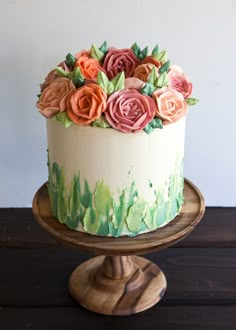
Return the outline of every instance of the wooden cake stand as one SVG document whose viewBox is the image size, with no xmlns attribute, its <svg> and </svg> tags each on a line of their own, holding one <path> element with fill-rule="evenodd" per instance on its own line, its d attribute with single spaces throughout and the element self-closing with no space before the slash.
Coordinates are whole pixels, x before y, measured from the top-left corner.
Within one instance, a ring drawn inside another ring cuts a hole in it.
<svg viewBox="0 0 236 330">
<path fill-rule="evenodd" d="M 69 245 L 94 254 L 100 255 L 85 262 L 78 266 L 73 272 L 70 277 L 69 284 L 69 290 L 74 299 L 82 306 L 92 311 L 103 314 L 114 315 L 128 315 L 146 310 L 154 305 L 161 299 L 165 292 L 167 285 L 165 276 L 158 266 L 146 259 L 136 256 L 138 254 L 145 254 L 164 249 L 178 242 L 188 235 L 200 221 L 204 213 L 205 207 L 203 196 L 196 186 L 185 178 L 184 191 L 185 202 L 180 215 L 167 225 L 155 231 L 146 234 L 142 234 L 135 237 L 123 237 L 115 238 L 96 236 L 71 230 L 67 226 L 60 223 L 55 219 L 52 213 L 48 196 L 47 183 L 41 186 L 34 197 L 33 204 L 33 213 L 39 224 L 58 240 Z"/>
</svg>

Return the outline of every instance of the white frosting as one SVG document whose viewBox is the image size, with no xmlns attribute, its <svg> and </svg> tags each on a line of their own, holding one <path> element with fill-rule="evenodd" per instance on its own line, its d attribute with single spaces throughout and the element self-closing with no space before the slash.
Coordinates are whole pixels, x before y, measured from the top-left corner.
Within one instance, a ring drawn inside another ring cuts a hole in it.
<svg viewBox="0 0 236 330">
<path fill-rule="evenodd" d="M 134 180 L 135 180 L 135 186 L 142 197 L 147 201 L 154 202 L 155 198 L 154 190 L 160 187 L 164 187 L 168 188 L 168 181 L 170 177 L 174 172 L 177 158 L 182 161 L 184 153 L 185 117 L 173 124 L 166 125 L 163 129 L 155 129 L 149 135 L 143 131 L 135 133 L 123 133 L 110 128 L 98 128 L 87 126 L 81 126 L 73 125 L 65 129 L 63 125 L 53 120 L 47 120 L 47 130 L 49 154 L 51 163 L 56 162 L 64 168 L 66 186 L 72 183 L 74 175 L 80 173 L 81 180 L 88 179 L 90 190 L 94 190 L 98 181 L 103 179 L 108 186 L 115 197 Z M 165 198 L 167 199 L 168 189 L 164 189 Z M 150 182 L 153 186 L 150 190 Z"/>
</svg>

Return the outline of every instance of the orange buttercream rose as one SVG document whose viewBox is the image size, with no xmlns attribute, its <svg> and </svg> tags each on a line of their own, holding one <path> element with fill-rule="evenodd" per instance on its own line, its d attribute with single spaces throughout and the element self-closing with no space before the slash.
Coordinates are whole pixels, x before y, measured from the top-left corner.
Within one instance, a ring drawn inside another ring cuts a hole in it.
<svg viewBox="0 0 236 330">
<path fill-rule="evenodd" d="M 66 109 L 67 98 L 70 93 L 74 90 L 76 89 L 74 85 L 70 79 L 62 77 L 53 80 L 48 86 L 44 88 L 40 97 L 36 105 L 40 110 L 41 114 L 43 114 L 46 118 L 50 118 L 54 116 L 56 113 L 65 111 Z"/>
<path fill-rule="evenodd" d="M 188 108 L 188 106 L 182 94 L 175 90 L 171 88 L 167 87 L 163 87 L 163 88 L 157 90 L 152 94 L 152 98 L 153 98 L 157 106 L 156 112 L 156 116 L 162 119 L 164 125 L 176 122 L 177 121 L 181 118 L 186 115 Z"/>
<path fill-rule="evenodd" d="M 162 63 L 153 57 L 152 56 L 148 56 L 143 60 L 142 60 L 141 64 L 145 64 L 147 63 L 155 65 L 158 69 L 161 67 Z"/>
<path fill-rule="evenodd" d="M 89 83 L 74 91 L 70 96 L 67 101 L 67 113 L 70 119 L 75 123 L 81 125 L 88 125 L 99 118 L 106 108 L 106 103 L 107 95 L 100 86 L 94 83 Z"/>
<path fill-rule="evenodd" d="M 89 52 L 84 51 L 84 52 L 77 54 L 76 57 L 77 59 L 75 65 L 76 66 L 80 68 L 81 72 L 86 79 L 96 80 L 98 75 L 99 71 L 101 71 L 105 72 L 103 68 L 100 65 L 99 61 L 95 59 L 90 57 Z"/>
<path fill-rule="evenodd" d="M 144 64 L 142 64 L 137 67 L 136 68 L 134 72 L 133 77 L 135 77 L 145 82 L 147 82 L 150 74 L 152 70 L 153 66 L 155 68 L 157 76 L 159 76 L 159 74 L 157 68 L 156 69 L 155 65 L 148 63 Z"/>
</svg>

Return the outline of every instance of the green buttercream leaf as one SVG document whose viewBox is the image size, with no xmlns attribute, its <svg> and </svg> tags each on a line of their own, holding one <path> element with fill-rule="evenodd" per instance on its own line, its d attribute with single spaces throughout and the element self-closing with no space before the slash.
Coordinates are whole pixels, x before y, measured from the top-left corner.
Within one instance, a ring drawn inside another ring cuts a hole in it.
<svg viewBox="0 0 236 330">
<path fill-rule="evenodd" d="M 186 101 L 188 105 L 194 105 L 198 103 L 200 101 L 198 99 L 194 98 L 186 98 L 185 101 Z"/>
<path fill-rule="evenodd" d="M 73 67 L 76 61 L 76 59 L 72 54 L 68 53 L 66 57 L 66 58 L 65 62 L 67 66 L 72 67 Z"/>
<path fill-rule="evenodd" d="M 43 93 L 41 93 L 36 96 L 39 98 L 40 98 L 42 94 Z"/>
<path fill-rule="evenodd" d="M 159 48 L 158 44 L 153 48 L 151 56 L 152 55 L 154 57 L 156 57 L 157 53 L 158 55 Z"/>
<path fill-rule="evenodd" d="M 61 170 L 59 166 L 56 162 L 53 162 L 52 169 L 52 173 L 56 180 L 56 183 L 59 184 L 61 176 Z"/>
<path fill-rule="evenodd" d="M 84 207 L 85 208 L 91 207 L 92 203 L 92 192 L 90 192 L 90 190 L 89 185 L 87 180 L 85 178 L 84 183 L 84 188 L 83 193 L 81 197 L 81 203 Z"/>
<path fill-rule="evenodd" d="M 147 82 L 141 90 L 140 89 L 141 94 L 142 94 L 146 95 L 151 96 L 155 90 L 155 88 L 152 84 L 148 83 Z"/>
<path fill-rule="evenodd" d="M 108 52 L 108 48 L 107 43 L 105 40 L 103 43 L 99 48 L 100 51 L 104 54 L 106 54 Z"/>
<path fill-rule="evenodd" d="M 64 69 L 60 67 L 56 67 L 55 69 L 56 73 L 59 77 L 68 77 L 68 74 Z"/>
<path fill-rule="evenodd" d="M 159 70 L 160 75 L 161 74 L 165 72 L 168 72 L 170 65 L 170 60 L 167 61 L 163 64 Z"/>
<path fill-rule="evenodd" d="M 76 67 L 73 72 L 73 76 L 76 78 L 79 78 L 84 79 L 84 76 L 83 76 L 79 67 Z"/>
<path fill-rule="evenodd" d="M 148 83 L 154 85 L 158 78 L 157 75 L 157 71 L 155 66 L 153 66 L 150 74 L 148 78 Z"/>
<path fill-rule="evenodd" d="M 109 80 L 107 87 L 107 94 L 109 95 L 113 93 L 114 91 L 114 87 L 112 82 L 110 81 Z"/>
<path fill-rule="evenodd" d="M 167 85 L 168 83 L 168 79 L 167 72 L 163 72 L 158 78 L 156 85 L 156 87 L 161 88 Z"/>
<path fill-rule="evenodd" d="M 93 45 L 91 46 L 90 55 L 91 57 L 97 60 L 101 63 L 104 57 L 104 54 L 97 46 Z"/>
<path fill-rule="evenodd" d="M 138 57 L 140 61 L 141 59 L 141 61 L 147 56 L 148 52 L 148 46 L 147 46 L 139 53 Z"/>
<path fill-rule="evenodd" d="M 139 57 L 139 55 L 141 51 L 141 49 L 139 45 L 135 42 L 131 47 L 131 48 L 136 56 L 137 57 Z"/>
<path fill-rule="evenodd" d="M 100 71 L 98 74 L 97 81 L 98 85 L 108 94 L 109 84 L 110 83 L 108 78 L 107 77 L 104 72 Z"/>
<path fill-rule="evenodd" d="M 161 62 L 166 62 L 167 60 L 167 51 L 165 50 L 162 51 L 152 56 L 155 58 L 155 59 Z"/>
<path fill-rule="evenodd" d="M 162 121 L 160 118 L 155 118 L 145 126 L 143 130 L 148 134 L 150 134 L 154 129 L 158 128 L 162 129 L 163 128 Z"/>
<path fill-rule="evenodd" d="M 125 77 L 125 75 L 123 71 L 119 73 L 118 73 L 111 81 L 113 85 L 113 92 L 117 91 L 118 90 L 124 89 Z"/>
<path fill-rule="evenodd" d="M 108 185 L 106 185 L 102 180 L 97 182 L 94 196 L 95 198 L 95 202 L 96 208 L 99 214 L 103 214 L 104 215 L 108 213 L 113 207 L 113 199 Z"/>
<path fill-rule="evenodd" d="M 126 218 L 126 222 L 129 229 L 131 231 L 135 233 L 136 233 L 139 231 L 141 224 L 142 221 L 146 214 L 147 208 L 147 203 L 141 198 L 137 198 L 136 202 L 129 208 L 128 214 Z"/>
<path fill-rule="evenodd" d="M 92 124 L 93 127 L 108 128 L 112 127 L 110 125 L 107 121 L 105 116 L 101 116 L 99 119 L 95 120 Z"/>
<path fill-rule="evenodd" d="M 150 123 L 151 127 L 155 129 L 156 128 L 164 129 L 163 128 L 162 119 L 158 118 L 154 118 Z"/>
<path fill-rule="evenodd" d="M 75 87 L 78 88 L 84 85 L 85 80 L 83 79 L 85 78 L 75 77 L 71 79 L 73 80 L 72 81 Z"/>
<path fill-rule="evenodd" d="M 68 116 L 66 112 L 61 112 L 57 114 L 52 118 L 54 118 L 59 122 L 62 124 L 63 124 L 64 127 L 67 128 L 72 124 L 73 124 L 73 123 Z"/>
</svg>

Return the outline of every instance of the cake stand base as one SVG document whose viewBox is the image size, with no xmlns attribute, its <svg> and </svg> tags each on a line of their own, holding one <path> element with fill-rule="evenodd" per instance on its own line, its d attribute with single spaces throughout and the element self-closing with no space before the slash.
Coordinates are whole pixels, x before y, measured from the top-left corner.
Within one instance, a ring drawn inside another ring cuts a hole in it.
<svg viewBox="0 0 236 330">
<path fill-rule="evenodd" d="M 83 263 L 75 269 L 70 278 L 69 283 L 69 290 L 73 298 L 82 306 L 94 312 L 110 315 L 129 315 L 143 311 L 155 305 L 164 295 L 167 286 L 165 276 L 158 266 L 154 264 L 147 259 L 135 256 L 100 256 L 91 259 Z"/>
<path fill-rule="evenodd" d="M 126 236 L 114 238 L 97 236 L 72 230 L 63 224 L 59 223 L 52 214 L 48 193 L 47 184 L 42 185 L 36 193 L 33 202 L 33 210 L 35 217 L 41 226 L 60 242 L 69 246 L 79 248 L 80 250 L 93 253 L 100 256 L 91 259 L 85 262 L 76 268 L 72 274 L 69 281 L 69 289 L 72 296 L 80 305 L 92 311 L 103 314 L 114 315 L 129 315 L 143 311 L 153 306 L 161 299 L 165 292 L 166 288 L 166 279 L 159 267 L 148 260 L 135 255 L 146 254 L 155 251 L 160 251 L 178 242 L 190 234 L 195 227 L 200 221 L 204 213 L 205 207 L 203 196 L 197 187 L 185 178 L 184 189 L 184 196 L 185 202 L 181 210 L 181 214 L 165 226 L 152 232 L 131 237 Z"/>
</svg>

